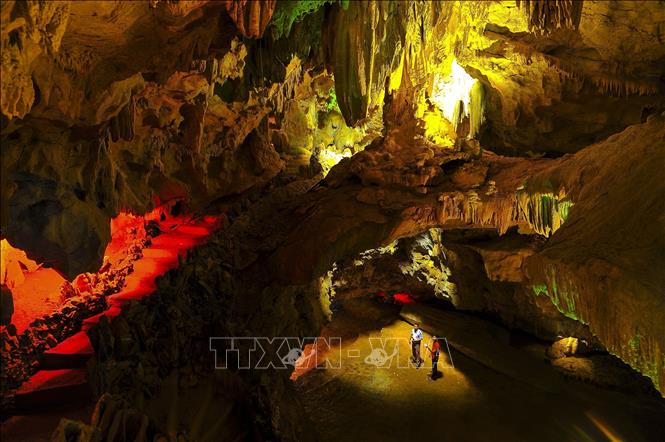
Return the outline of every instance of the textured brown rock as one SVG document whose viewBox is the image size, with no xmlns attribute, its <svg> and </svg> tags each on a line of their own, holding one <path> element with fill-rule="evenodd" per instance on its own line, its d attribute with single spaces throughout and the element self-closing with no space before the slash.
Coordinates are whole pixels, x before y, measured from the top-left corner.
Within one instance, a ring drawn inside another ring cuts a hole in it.
<svg viewBox="0 0 665 442">
<path fill-rule="evenodd" d="M 526 267 L 531 283 L 542 293 L 547 294 L 563 313 L 589 324 L 591 330 L 612 352 L 649 377 L 662 393 L 665 382 L 665 362 L 663 355 L 665 344 L 665 325 L 663 321 L 665 280 L 661 271 L 665 246 L 663 242 L 664 185 L 661 168 L 665 163 L 665 117 L 653 117 L 647 123 L 629 128 L 601 143 L 585 149 L 560 166 L 533 178 L 534 184 L 558 187 L 563 183 L 575 205 L 567 222 L 552 237 L 543 250 L 527 259 Z M 640 189 L 640 204 L 635 204 L 634 189 Z"/>
<path fill-rule="evenodd" d="M 96 437 L 99 437 L 94 428 L 81 422 L 74 421 L 67 419 L 62 419 L 55 430 L 51 437 L 51 442 L 79 441 L 81 442 L 91 440 Z"/>
<path fill-rule="evenodd" d="M 122 209 L 143 213 L 158 200 L 185 199 L 197 213 L 219 204 L 232 207 L 227 231 L 163 283 L 159 299 L 127 309 L 117 322 L 100 326 L 95 343 L 107 351 L 94 369 L 101 390 L 156 393 L 171 370 L 183 371 L 182 385 L 193 385 L 198 377 L 187 369 L 190 347 L 219 324 L 224 332 L 303 336 L 317 333 L 329 312 L 331 267 L 336 263 L 350 279 L 349 298 L 374 289 L 375 278 L 391 292 L 408 283 L 418 297 L 440 296 L 458 308 L 494 315 L 506 324 L 551 340 L 559 336 L 586 339 L 593 349 L 606 349 L 649 377 L 662 394 L 665 390 L 665 367 L 663 201 L 665 70 L 665 10 L 661 2 L 417 1 L 290 2 L 235 0 L 153 0 L 145 1 L 2 1 L 0 115 L 2 150 L 2 237 L 70 276 L 99 267 L 109 236 L 109 220 Z M 23 336 L 3 328 L 3 347 L 22 361 L 4 370 L 16 380 L 26 376 L 38 353 L 80 325 L 80 312 L 100 308 L 74 288 L 84 277 L 63 291 L 63 310 Z M 286 406 L 287 375 L 266 381 L 248 380 L 264 439 L 297 438 L 297 408 Z M 396 241 L 406 245 L 403 257 L 380 257 L 351 270 L 341 268 L 367 250 L 389 246 Z M 594 364 L 565 357 L 557 362 L 562 370 L 592 379 Z M 107 415 L 108 428 L 128 416 L 114 413 Z M 19 355 L 20 343 L 33 345 L 35 351 Z"/>
<path fill-rule="evenodd" d="M 578 354 L 582 354 L 588 350 L 587 345 L 584 341 L 580 341 L 576 338 L 568 337 L 559 340 L 555 342 L 548 348 L 546 353 L 549 358 L 553 359 L 557 359 Z"/>
<path fill-rule="evenodd" d="M 0 44 L 2 48 L 1 74 L 2 78 L 0 109 L 5 116 L 23 118 L 31 109 L 35 100 L 36 93 L 32 76 L 33 65 L 40 56 L 45 53 L 51 55 L 58 52 L 69 20 L 70 5 L 68 1 L 59 1 L 42 2 L 32 1 L 10 1 L 2 2 L 0 12 L 3 25 L 0 37 Z"/>
<path fill-rule="evenodd" d="M 109 235 L 109 221 L 122 207 L 144 213 L 157 198 L 163 200 L 190 195 L 202 204 L 212 198 L 239 192 L 272 178 L 283 165 L 269 143 L 244 143 L 248 134 L 258 127 L 271 106 L 265 101 L 253 104 L 230 119 L 218 114 L 215 100 L 210 100 L 215 84 L 242 77 L 246 48 L 234 39 L 223 56 L 210 58 L 203 69 L 176 72 L 167 78 L 164 85 L 144 81 L 140 73 L 113 85 L 101 95 L 104 103 L 90 122 L 97 125 L 63 128 L 59 122 L 47 119 L 35 119 L 10 125 L 3 132 L 2 176 L 3 182 L 2 215 L 3 230 L 15 243 L 41 261 L 50 262 L 71 277 L 83 271 L 97 269 Z M 117 110 L 113 116 L 103 113 L 107 105 Z M 47 213 L 51 221 L 39 220 L 39 213 Z M 46 106 L 51 117 L 59 115 L 51 113 L 57 105 Z"/>
<path fill-rule="evenodd" d="M 530 11 L 527 15 L 523 8 L 513 8 L 506 2 L 487 5 L 486 22 L 470 28 L 467 40 L 479 42 L 482 47 L 474 52 L 463 48 L 457 58 L 460 63 L 482 82 L 488 95 L 488 119 L 492 120 L 491 127 L 481 139 L 499 151 L 512 153 L 549 151 L 572 152 L 633 124 L 644 121 L 642 113 L 662 109 L 662 98 L 665 93 L 658 78 L 662 76 L 663 42 L 659 30 L 665 22 L 665 11 L 654 2 L 558 2 L 557 7 L 551 2 L 522 2 Z M 629 27 L 644 19 L 643 32 L 633 33 Z M 527 32 L 534 27 L 553 31 L 544 34 Z"/>
<path fill-rule="evenodd" d="M 269 23 L 276 6 L 277 0 L 225 0 L 226 9 L 242 35 L 252 38 L 258 38 L 262 37 L 265 30 Z"/>
<path fill-rule="evenodd" d="M 397 2 L 384 2 L 371 0 L 364 2 L 350 2 L 347 10 L 336 9 L 337 14 L 331 23 L 332 29 L 330 47 L 332 64 L 334 68 L 335 84 L 339 105 L 347 124 L 352 125 L 366 117 L 371 109 L 382 105 L 382 94 L 386 80 L 399 64 L 402 53 L 404 35 L 401 31 L 400 10 L 405 6 Z"/>
<path fill-rule="evenodd" d="M 3 24 L 7 20 L 7 32 L 15 29 L 19 37 L 3 36 L 3 57 L 15 52 L 13 57 L 3 59 L 3 78 L 5 69 L 15 70 L 18 81 L 3 82 L 3 100 L 12 98 L 12 109 L 3 104 L 3 113 L 9 117 L 25 115 L 28 111 L 43 118 L 56 119 L 69 124 L 99 124 L 115 116 L 144 85 L 143 73 L 160 75 L 163 80 L 176 70 L 188 70 L 193 59 L 198 58 L 202 47 L 210 44 L 215 34 L 219 32 L 221 15 L 212 11 L 220 11 L 221 4 L 202 1 L 184 2 L 159 2 L 153 10 L 144 2 L 90 2 L 3 2 Z M 189 32 L 183 29 L 196 20 L 206 21 L 207 25 Z M 31 78 L 40 99 L 34 100 L 33 86 L 27 84 Z M 39 34 L 37 26 L 42 26 L 47 30 Z M 142 57 L 131 56 L 141 51 Z M 205 15 L 201 8 L 208 8 Z"/>
</svg>

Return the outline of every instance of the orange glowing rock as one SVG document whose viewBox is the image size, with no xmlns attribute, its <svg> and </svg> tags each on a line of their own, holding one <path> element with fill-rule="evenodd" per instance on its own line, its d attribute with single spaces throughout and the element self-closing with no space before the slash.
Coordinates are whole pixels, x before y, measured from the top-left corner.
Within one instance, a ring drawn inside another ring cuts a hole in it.
<svg viewBox="0 0 665 442">
<path fill-rule="evenodd" d="M 199 243 L 217 227 L 219 218 L 209 215 L 195 221 L 189 214 L 170 215 L 172 203 L 166 203 L 143 215 L 122 212 L 110 221 L 111 239 L 105 250 L 105 259 L 98 273 L 84 273 L 77 276 L 71 281 L 71 285 L 79 294 L 92 293 L 100 275 L 118 266 L 132 253 L 140 253 L 144 257 L 134 262 L 132 275 L 125 281 L 125 285 L 118 294 L 110 297 L 111 304 L 128 299 L 138 299 L 156 290 L 155 278 L 178 265 L 178 256 L 186 253 L 188 249 Z M 12 292 L 14 311 L 11 320 L 19 333 L 25 331 L 31 322 L 52 312 L 63 302 L 61 295 L 61 286 L 67 281 L 59 272 L 51 268 L 45 268 L 40 264 L 28 258 L 23 250 L 14 247 L 4 238 L 1 243 L 2 247 L 1 275 L 2 281 Z M 163 233 L 151 239 L 151 246 L 144 249 L 143 242 L 147 236 L 145 226 L 149 222 L 154 222 Z"/>
<path fill-rule="evenodd" d="M 16 327 L 19 333 L 26 329 L 29 324 L 36 318 L 51 312 L 57 305 L 60 299 L 59 288 L 65 280 L 61 274 L 53 269 L 44 267 L 34 261 L 29 259 L 24 251 L 14 247 L 4 238 L 1 244 L 2 281 L 12 292 L 14 311 L 12 318 L 12 322 Z"/>
<path fill-rule="evenodd" d="M 25 280 L 25 274 L 37 270 L 40 266 L 34 261 L 29 259 L 24 251 L 14 247 L 5 239 L 1 239 L 0 243 L 2 276 L 2 283 L 12 289 L 18 285 L 21 285 Z"/>
</svg>

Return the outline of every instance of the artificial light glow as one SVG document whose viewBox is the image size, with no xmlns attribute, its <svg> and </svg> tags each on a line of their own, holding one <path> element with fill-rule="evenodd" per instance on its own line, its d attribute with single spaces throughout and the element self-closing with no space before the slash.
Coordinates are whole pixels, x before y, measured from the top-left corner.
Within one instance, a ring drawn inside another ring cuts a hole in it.
<svg viewBox="0 0 665 442">
<path fill-rule="evenodd" d="M 404 305 L 405 304 L 413 304 L 416 302 L 410 294 L 406 293 L 398 293 L 393 295 L 393 299 L 396 303 Z"/>
<path fill-rule="evenodd" d="M 450 74 L 447 78 L 439 74 L 435 74 L 431 97 L 431 101 L 441 110 L 445 118 L 449 120 L 456 127 L 462 115 L 469 115 L 471 96 L 471 90 L 477 80 L 472 77 L 458 64 L 456 60 L 453 60 Z M 460 101 L 463 107 L 460 113 Z"/>
<path fill-rule="evenodd" d="M 24 251 L 14 247 L 5 239 L 0 240 L 0 267 L 2 270 L 1 283 L 7 286 L 11 289 L 22 284 L 25 280 L 25 274 L 36 271 L 40 266 L 34 261 L 29 259 Z"/>
<path fill-rule="evenodd" d="M 141 254 L 149 259 L 132 259 L 133 276 L 125 281 L 138 280 L 138 285 L 132 286 L 125 291 L 136 293 L 141 290 L 150 292 L 154 290 L 154 278 L 177 266 L 179 253 L 195 245 L 215 228 L 218 220 L 214 217 L 206 217 L 201 221 L 193 221 L 190 215 L 184 214 L 177 216 L 169 215 L 175 201 L 160 206 L 144 215 L 135 215 L 123 211 L 110 221 L 111 239 L 105 250 L 103 262 L 111 264 L 111 268 L 120 268 L 138 239 L 144 238 L 146 234 L 143 226 L 150 220 L 161 224 L 163 233 L 151 240 L 150 250 L 142 250 Z M 63 302 L 61 288 L 66 279 L 55 269 L 46 267 L 28 257 L 24 251 L 11 245 L 5 238 L 0 243 L 0 258 L 1 282 L 11 290 L 14 310 L 10 320 L 19 334 L 25 331 L 34 320 L 51 313 Z M 92 291 L 88 284 L 89 278 L 97 279 L 100 274 L 83 273 L 79 275 L 70 282 L 83 291 Z M 162 220 L 162 213 L 166 218 Z"/>
<path fill-rule="evenodd" d="M 422 120 L 424 121 L 425 135 L 428 139 L 441 146 L 454 146 L 454 140 L 450 137 L 454 134 L 450 133 L 451 123 L 444 117 L 440 111 L 436 110 L 423 112 Z"/>
<path fill-rule="evenodd" d="M 320 153 L 318 158 L 319 162 L 323 169 L 324 175 L 327 175 L 330 169 L 345 157 L 350 157 L 351 153 L 349 149 L 346 149 L 341 153 L 335 151 L 330 149 L 322 149 Z"/>
<path fill-rule="evenodd" d="M 65 280 L 63 276 L 53 268 L 46 268 L 35 261 L 28 258 L 24 251 L 11 245 L 7 240 L 0 240 L 0 267 L 2 274 L 2 284 L 11 290 L 13 308 L 12 321 L 18 333 L 23 332 L 34 319 L 50 312 L 60 303 L 60 287 Z"/>
</svg>

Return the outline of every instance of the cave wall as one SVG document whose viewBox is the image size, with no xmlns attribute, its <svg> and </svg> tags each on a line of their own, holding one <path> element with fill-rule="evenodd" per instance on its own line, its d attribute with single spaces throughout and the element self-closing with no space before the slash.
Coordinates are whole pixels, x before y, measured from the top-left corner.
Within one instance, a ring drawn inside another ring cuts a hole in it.
<svg viewBox="0 0 665 442">
<path fill-rule="evenodd" d="M 236 36 L 237 32 L 224 3 L 210 2 L 3 2 L 3 46 L 3 54 L 12 56 L 3 60 L 3 77 L 14 81 L 3 81 L 2 158 L 2 231 L 12 242 L 40 261 L 57 268 L 70 277 L 99 266 L 109 235 L 109 220 L 123 209 L 142 214 L 161 201 L 185 197 L 197 208 L 216 198 L 237 193 L 270 180 L 283 166 L 269 139 L 258 128 L 263 123 L 275 97 L 225 102 L 214 93 L 216 85 L 243 78 L 247 49 Z M 42 36 L 55 33 L 48 41 L 35 42 L 35 33 Z"/>
<path fill-rule="evenodd" d="M 3 156 L 3 202 L 2 230 L 40 261 L 51 262 L 69 275 L 97 266 L 109 231 L 104 222 L 121 208 L 144 212 L 155 197 L 200 196 L 199 204 L 264 183 L 282 168 L 270 144 L 280 145 L 275 137 L 245 139 L 267 117 L 280 115 L 294 87 L 277 87 L 285 78 L 290 55 L 296 53 L 308 68 L 325 66 L 335 77 L 336 102 L 347 125 L 362 125 L 361 131 L 377 134 L 382 130 L 383 102 L 393 100 L 402 113 L 385 116 L 402 125 L 413 118 L 435 140 L 457 136 L 433 104 L 434 83 L 449 73 L 454 60 L 480 82 L 485 97 L 482 113 L 486 123 L 479 136 L 485 149 L 516 155 L 558 155 L 576 150 L 662 110 L 665 11 L 655 2 L 582 2 L 577 6 L 534 7 L 539 2 L 342 2 L 152 1 L 140 2 L 3 1 L 2 62 L 2 89 L 2 141 L 9 153 Z M 49 172 L 33 163 L 54 153 L 53 144 L 64 152 L 95 151 L 96 163 L 76 171 L 64 170 L 63 162 L 53 162 Z M 76 239 L 67 237 L 66 225 L 78 225 L 90 241 L 76 257 L 72 252 Z M 58 218 L 50 227 L 40 225 L 28 212 L 41 206 Z M 30 182 L 53 187 L 51 174 L 59 179 L 50 195 L 38 196 Z M 285 159 L 291 169 L 308 168 L 305 151 L 303 155 Z M 322 123 L 294 131 L 296 137 L 320 129 Z M 345 155 L 337 139 L 332 161 Z M 22 213 L 20 226 L 6 213 Z M 355 145 L 362 136 L 343 136 Z M 242 146 L 255 145 L 246 157 Z"/>
<path fill-rule="evenodd" d="M 308 107 L 323 105 L 312 94 L 298 95 L 308 73 L 333 72 L 336 102 L 347 129 L 370 128 L 374 136 L 352 145 L 371 143 L 365 150 L 340 161 L 323 180 L 293 181 L 241 219 L 234 256 L 238 268 L 249 275 L 268 270 L 261 284 L 308 287 L 338 260 L 435 227 L 447 229 L 493 229 L 549 238 L 543 248 L 523 261 L 527 279 L 511 282 L 528 288 L 518 296 L 547 297 L 564 315 L 587 324 L 608 349 L 651 378 L 662 393 L 664 386 L 662 278 L 662 196 L 665 9 L 660 2 L 418 2 L 315 2 L 152 0 L 131 2 L 5 1 L 1 5 L 2 234 L 33 257 L 70 275 L 98 267 L 109 235 L 109 219 L 122 210 L 144 212 L 159 200 L 186 197 L 197 210 L 214 201 L 264 186 L 286 167 L 275 135 L 280 130 L 308 138 L 317 125 L 280 125 L 286 108 L 289 124 L 309 113 L 293 108 L 293 98 L 310 100 Z M 484 123 L 477 140 L 442 117 L 432 98 L 437 82 L 451 73 L 455 62 L 482 85 Z M 477 249 L 487 266 L 493 252 Z M 248 291 L 262 297 L 256 280 Z"/>
<path fill-rule="evenodd" d="M 513 228 L 521 233 L 549 238 L 538 252 L 524 257 L 518 270 L 506 271 L 489 266 L 487 274 L 520 281 L 516 296 L 546 297 L 564 316 L 584 323 L 605 347 L 644 374 L 661 390 L 663 333 L 660 325 L 663 313 L 661 276 L 656 275 L 663 261 L 661 239 L 663 227 L 662 182 L 639 183 L 643 180 L 659 180 L 663 151 L 664 116 L 658 116 L 577 153 L 558 159 L 508 159 L 488 153 L 472 161 L 459 161 L 461 157 L 439 154 L 417 156 L 407 144 L 395 147 L 399 140 L 391 137 L 342 162 L 322 182 L 299 196 L 277 201 L 266 200 L 242 221 L 243 240 L 236 251 L 242 270 L 248 274 L 262 272 L 268 280 L 284 285 L 305 284 L 323 276 L 338 260 L 349 259 L 364 251 L 389 244 L 399 238 L 415 235 L 433 227 L 448 229 L 495 229 L 500 235 Z M 647 204 L 636 207 L 630 193 L 638 187 Z M 612 162 L 622 163 L 623 173 L 615 174 Z M 480 251 L 488 263 L 491 251 Z M 566 248 L 557 245 L 564 239 L 570 242 Z M 284 214 L 276 223 L 274 213 Z M 553 275 L 543 269 L 555 269 Z M 406 170 L 421 173 L 409 175 Z"/>
<path fill-rule="evenodd" d="M 664 222 L 665 204 L 662 197 L 665 193 L 665 183 L 662 178 L 662 168 L 665 163 L 665 115 L 651 117 L 645 124 L 631 127 L 601 143 L 588 147 L 572 158 L 569 167 L 555 167 L 550 173 L 534 176 L 530 182 L 537 186 L 565 186 L 575 204 L 566 223 L 556 232 L 541 251 L 526 260 L 525 266 L 535 293 L 547 295 L 564 314 L 584 323 L 603 341 L 609 350 L 649 377 L 662 393 L 665 380 L 665 324 L 662 319 L 665 311 L 665 279 L 661 270 L 665 261 Z"/>
<path fill-rule="evenodd" d="M 665 11 L 656 3 L 624 2 L 587 2 L 581 3 L 578 24 L 535 32 L 518 7 L 488 6 L 486 27 L 478 37 L 480 58 L 468 53 L 469 63 L 463 65 L 476 70 L 485 85 L 488 94 L 497 105 L 488 107 L 489 130 L 483 137 L 484 144 L 495 147 L 498 152 L 514 154 L 521 151 L 542 152 L 572 152 L 621 130 L 628 125 L 644 121 L 642 113 L 662 110 L 663 80 L 662 74 L 663 54 L 662 29 Z M 630 29 L 636 23 L 643 23 L 639 36 Z M 492 67 L 501 66 L 500 71 Z"/>
</svg>

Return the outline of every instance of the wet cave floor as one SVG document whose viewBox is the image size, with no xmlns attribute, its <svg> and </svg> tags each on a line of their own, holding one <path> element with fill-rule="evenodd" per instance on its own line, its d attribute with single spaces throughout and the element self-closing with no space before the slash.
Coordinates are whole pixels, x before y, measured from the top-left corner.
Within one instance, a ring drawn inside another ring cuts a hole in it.
<svg viewBox="0 0 665 442">
<path fill-rule="evenodd" d="M 530 381 L 526 382 L 495 370 L 467 356 L 451 345 L 452 366 L 444 344 L 438 367 L 443 376 L 432 382 L 426 378 L 432 366 L 428 358 L 421 368 L 404 367 L 410 355 L 408 341 L 411 325 L 397 315 L 394 308 L 361 302 L 350 309 L 342 309 L 324 330 L 322 336 L 342 338 L 340 346 L 332 346 L 325 356 L 331 364 L 328 368 L 310 370 L 301 374 L 295 382 L 298 393 L 320 441 L 394 441 L 423 440 L 435 438 L 459 441 L 493 440 L 498 441 L 536 440 L 541 441 L 665 441 L 665 402 L 660 398 L 601 388 L 576 380 L 566 379 L 545 362 L 544 344 L 520 335 L 518 350 L 529 359 Z M 383 367 L 366 363 L 366 358 L 382 341 L 387 354 L 392 354 L 396 339 L 400 339 L 397 356 L 401 360 Z M 553 392 L 538 386 L 538 377 L 543 376 L 543 384 L 548 384 L 553 375 L 561 387 Z M 498 353 L 490 357 L 501 358 L 506 349 L 498 341 L 481 343 Z M 442 325 L 453 335 L 459 331 L 450 328 L 464 326 L 464 322 Z M 430 342 L 430 335 L 426 333 L 424 342 Z M 479 339 L 488 339 L 487 335 L 480 334 Z"/>
</svg>

